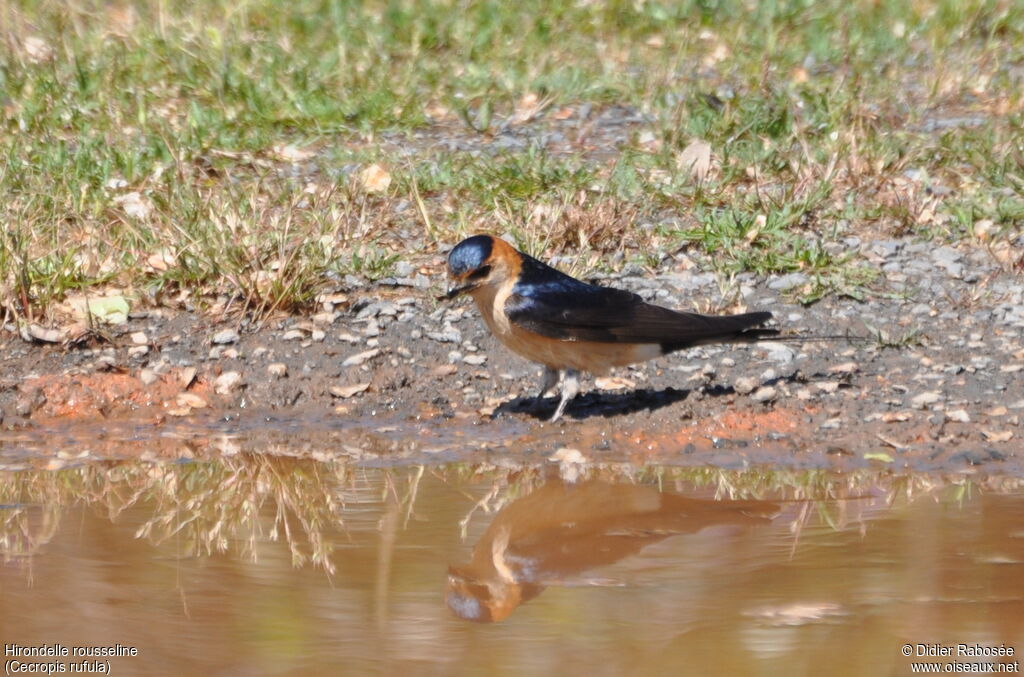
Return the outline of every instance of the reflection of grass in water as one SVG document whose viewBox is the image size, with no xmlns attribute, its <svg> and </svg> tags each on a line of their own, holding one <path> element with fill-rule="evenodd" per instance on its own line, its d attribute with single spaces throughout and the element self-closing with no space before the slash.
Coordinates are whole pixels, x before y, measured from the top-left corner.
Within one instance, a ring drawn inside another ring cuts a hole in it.
<svg viewBox="0 0 1024 677">
<path fill-rule="evenodd" d="M 382 511 L 381 531 L 405 528 L 416 504 L 425 467 L 402 470 L 355 470 L 345 463 L 328 464 L 275 456 L 242 454 L 213 462 L 181 464 L 123 463 L 85 466 L 56 472 L 29 471 L 0 474 L 0 548 L 6 561 L 32 556 L 56 535 L 64 509 L 79 504 L 106 513 L 112 521 L 125 510 L 151 503 L 152 514 L 135 533 L 159 545 L 173 538 L 185 556 L 204 556 L 237 548 L 237 554 L 256 560 L 260 543 L 285 541 L 295 567 L 310 563 L 333 574 L 333 543 L 326 534 L 344 520 L 345 496 L 357 497 L 367 487 L 392 508 Z M 841 474 L 820 470 L 731 470 L 633 466 L 629 464 L 589 464 L 576 467 L 577 478 L 656 485 L 667 491 L 703 490 L 723 499 L 760 499 L 798 503 L 793 525 L 794 534 L 814 518 L 836 530 L 863 517 L 855 499 L 871 498 L 876 507 L 927 496 L 950 502 L 962 502 L 974 491 L 1010 492 L 1024 489 L 1024 479 L 892 474 L 886 471 L 864 470 Z M 464 532 L 474 513 L 492 514 L 551 479 L 556 466 L 525 465 L 514 469 L 484 464 L 432 468 L 431 476 L 463 493 L 470 508 L 461 523 Z"/>
<path fill-rule="evenodd" d="M 275 456 L 247 455 L 227 458 L 215 463 L 173 464 L 125 464 L 82 467 L 55 472 L 20 472 L 0 475 L 0 503 L 5 504 L 0 525 L 0 546 L 6 560 L 33 555 L 55 535 L 64 507 L 81 504 L 106 512 L 112 521 L 125 510 L 144 503 L 152 503 L 152 515 L 135 533 L 160 545 L 173 537 L 185 556 L 199 556 L 228 551 L 234 544 L 255 561 L 260 541 L 285 541 L 295 567 L 308 561 L 333 573 L 332 543 L 324 538 L 325 526 L 342 522 L 342 501 L 332 489 L 348 478 L 348 466 L 302 462 Z"/>
</svg>

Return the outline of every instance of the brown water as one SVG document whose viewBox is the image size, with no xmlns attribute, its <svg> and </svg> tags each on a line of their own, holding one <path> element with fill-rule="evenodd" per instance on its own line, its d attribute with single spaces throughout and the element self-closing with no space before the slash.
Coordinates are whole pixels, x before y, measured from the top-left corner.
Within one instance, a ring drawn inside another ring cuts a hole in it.
<svg viewBox="0 0 1024 677">
<path fill-rule="evenodd" d="M 0 640 L 7 645 L 117 646 L 135 649 L 138 655 L 103 658 L 117 675 L 440 674 L 911 675 L 911 660 L 977 662 L 993 658 L 956 657 L 956 643 L 1013 648 L 1015 661 L 1024 647 L 1024 486 L 1020 479 L 906 476 L 867 471 L 838 475 L 817 471 L 732 471 L 634 467 L 630 465 L 496 468 L 471 465 L 380 469 L 242 453 L 216 461 L 96 463 L 53 471 L 0 472 Z M 910 658 L 900 653 L 905 644 L 954 646 L 952 658 Z"/>
</svg>

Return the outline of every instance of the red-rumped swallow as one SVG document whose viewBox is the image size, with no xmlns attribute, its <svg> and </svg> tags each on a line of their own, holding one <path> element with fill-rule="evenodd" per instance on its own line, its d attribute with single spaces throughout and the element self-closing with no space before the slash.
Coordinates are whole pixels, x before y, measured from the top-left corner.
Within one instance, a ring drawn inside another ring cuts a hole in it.
<svg viewBox="0 0 1024 677">
<path fill-rule="evenodd" d="M 761 327 L 772 318 L 771 312 L 755 312 L 725 316 L 714 316 L 678 311 L 647 303 L 636 294 L 623 290 L 588 284 L 563 273 L 512 247 L 504 240 L 487 235 L 476 235 L 462 241 L 448 253 L 448 274 L 454 284 L 443 298 L 450 299 L 465 293 L 471 295 L 491 332 L 512 351 L 544 366 L 538 402 L 558 383 L 560 372 L 565 371 L 559 404 L 550 422 L 559 419 L 568 403 L 579 393 L 579 371 L 604 375 L 613 367 L 637 363 L 676 351 L 704 344 L 757 341 L 777 334 L 779 330 Z"/>
</svg>

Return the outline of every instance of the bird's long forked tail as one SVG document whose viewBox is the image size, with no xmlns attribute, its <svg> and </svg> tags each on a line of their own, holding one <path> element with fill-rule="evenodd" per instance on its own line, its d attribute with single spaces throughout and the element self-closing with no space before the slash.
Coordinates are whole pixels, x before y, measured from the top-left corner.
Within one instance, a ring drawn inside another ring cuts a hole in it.
<svg viewBox="0 0 1024 677">
<path fill-rule="evenodd" d="M 876 337 L 849 334 L 812 335 L 794 334 L 783 334 L 779 328 L 761 326 L 774 318 L 771 312 L 761 311 L 733 315 L 715 316 L 688 314 L 690 321 L 696 320 L 703 325 L 703 337 L 691 336 L 690 340 L 663 343 L 662 348 L 665 353 L 705 344 L 725 342 L 736 343 L 781 342 L 791 343 L 804 342 L 845 341 L 853 343 L 876 342 Z"/>
<path fill-rule="evenodd" d="M 664 354 L 701 345 L 720 343 L 744 343 L 771 340 L 779 334 L 779 329 L 759 326 L 771 320 L 772 313 L 764 311 L 720 316 L 674 311 L 668 311 L 683 324 L 684 330 L 679 332 L 677 338 L 660 342 Z"/>
</svg>

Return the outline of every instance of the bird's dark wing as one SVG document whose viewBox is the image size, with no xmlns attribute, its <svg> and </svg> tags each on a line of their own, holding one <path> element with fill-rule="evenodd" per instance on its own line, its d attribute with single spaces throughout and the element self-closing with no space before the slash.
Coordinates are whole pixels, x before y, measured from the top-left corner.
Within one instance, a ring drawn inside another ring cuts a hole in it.
<svg viewBox="0 0 1024 677">
<path fill-rule="evenodd" d="M 756 328 L 771 319 L 771 313 L 759 312 L 728 316 L 712 316 L 677 311 L 647 303 L 641 297 L 628 291 L 586 284 L 535 261 L 529 261 L 541 265 L 544 269 L 524 270 L 507 301 L 504 309 L 512 323 L 524 329 L 550 338 L 602 342 L 659 344 L 667 352 L 705 343 L 754 340 L 776 334 L 776 330 Z"/>
</svg>

